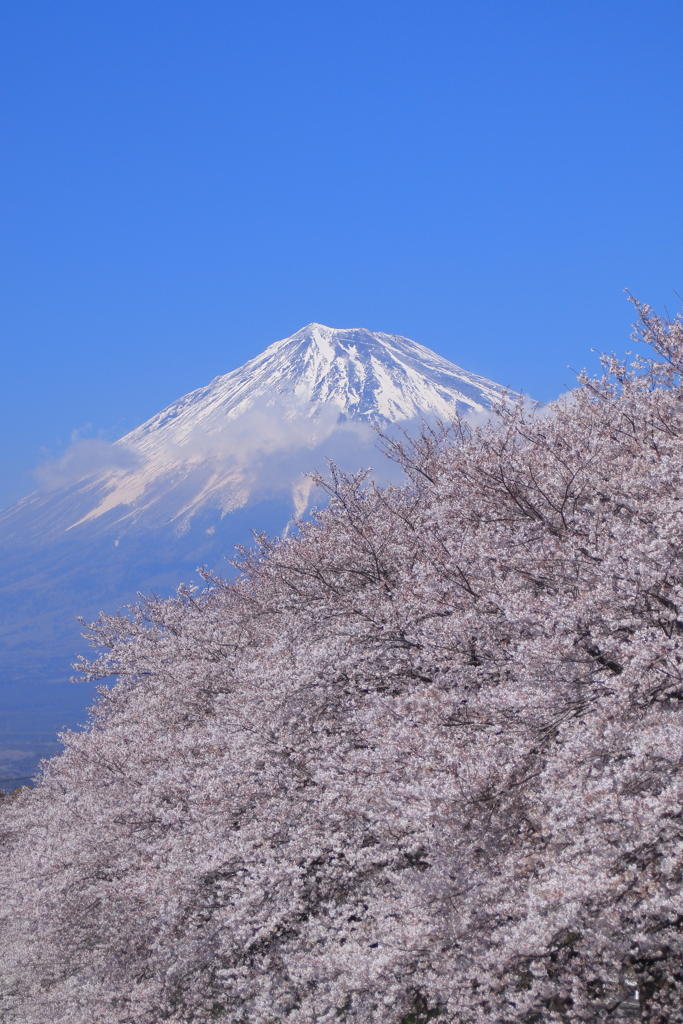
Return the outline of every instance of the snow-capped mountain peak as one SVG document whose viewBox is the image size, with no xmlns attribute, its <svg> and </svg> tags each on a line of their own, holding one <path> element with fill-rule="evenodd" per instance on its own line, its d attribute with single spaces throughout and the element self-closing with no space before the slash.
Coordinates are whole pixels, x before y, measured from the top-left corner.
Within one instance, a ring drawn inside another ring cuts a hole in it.
<svg viewBox="0 0 683 1024">
<path fill-rule="evenodd" d="M 351 470 L 378 463 L 373 425 L 386 429 L 423 418 L 449 420 L 455 414 L 481 413 L 503 398 L 503 387 L 462 369 L 427 348 L 405 337 L 373 332 L 363 328 L 335 329 L 313 322 L 292 335 L 273 344 L 239 368 L 180 398 L 111 446 L 109 458 L 94 473 L 91 464 L 81 478 L 70 477 L 57 502 L 55 493 L 38 493 L 19 504 L 41 510 L 41 520 L 50 519 L 50 530 L 70 530 L 88 523 L 116 531 L 170 525 L 182 532 L 201 511 L 203 519 L 222 516 L 266 495 L 286 494 L 296 515 L 304 511 L 311 493 L 306 471 L 325 468 L 326 457 Z"/>
<path fill-rule="evenodd" d="M 335 329 L 313 322 L 290 337 L 277 342 L 238 369 L 216 378 L 207 386 L 186 395 L 122 439 L 120 443 L 148 449 L 154 446 L 154 435 L 163 431 L 164 440 L 172 436 L 180 443 L 201 424 L 223 428 L 258 404 L 296 406 L 300 414 L 311 419 L 333 406 L 338 412 L 337 421 L 356 420 L 383 425 L 426 416 L 451 417 L 456 412 L 482 411 L 501 399 L 502 387 L 462 369 L 423 346 L 403 337 L 371 332 L 363 328 Z"/>
</svg>

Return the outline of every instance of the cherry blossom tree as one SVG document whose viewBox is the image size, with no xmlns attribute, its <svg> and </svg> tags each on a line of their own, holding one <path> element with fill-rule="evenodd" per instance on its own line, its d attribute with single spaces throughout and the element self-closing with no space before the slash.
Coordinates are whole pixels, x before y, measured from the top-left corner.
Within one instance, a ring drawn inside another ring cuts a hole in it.
<svg viewBox="0 0 683 1024">
<path fill-rule="evenodd" d="M 0 807 L 3 858 L 1 1019 L 32 1024 L 147 1024 L 223 1020 L 228 1024 L 351 1024 L 619 1022 L 635 1018 L 654 1024 L 683 1019 L 683 646 L 683 321 L 662 319 L 638 303 L 639 338 L 651 351 L 628 366 L 607 357 L 601 379 L 580 378 L 578 389 L 541 413 L 519 404 L 501 408 L 496 421 L 475 429 L 459 422 L 384 446 L 406 473 L 406 486 L 376 489 L 367 475 L 330 474 L 327 506 L 295 537 L 244 552 L 236 583 L 205 576 L 206 590 L 181 587 L 173 600 L 144 601 L 127 616 L 101 616 L 89 634 L 100 654 L 82 668 L 90 679 L 118 678 L 112 689 L 103 686 L 88 729 L 64 735 L 65 752 L 45 765 L 37 786 Z"/>
</svg>

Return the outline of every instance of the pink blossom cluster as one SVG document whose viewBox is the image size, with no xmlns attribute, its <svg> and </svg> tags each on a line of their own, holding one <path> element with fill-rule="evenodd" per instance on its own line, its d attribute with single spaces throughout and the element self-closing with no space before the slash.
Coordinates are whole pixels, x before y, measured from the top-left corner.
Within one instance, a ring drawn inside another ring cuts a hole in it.
<svg viewBox="0 0 683 1024">
<path fill-rule="evenodd" d="M 328 506 L 294 538 L 244 554 L 239 580 L 229 584 L 208 576 L 205 592 L 183 587 L 173 600 L 146 601 L 128 616 L 102 616 L 90 630 L 101 655 L 84 667 L 90 678 L 119 677 L 113 689 L 102 688 L 88 729 L 64 735 L 65 752 L 46 764 L 36 788 L 1 807 L 2 933 L 0 1020 L 25 1024 L 148 1024 L 221 1020 L 229 1024 L 524 1024 L 683 1020 L 683 326 L 640 306 L 639 338 L 654 350 L 628 366 L 607 358 L 602 379 L 580 378 L 578 389 L 541 415 L 512 403 L 491 424 L 426 430 L 416 442 L 384 442 L 407 476 L 405 487 L 374 488 L 366 476 L 331 475 Z"/>
</svg>

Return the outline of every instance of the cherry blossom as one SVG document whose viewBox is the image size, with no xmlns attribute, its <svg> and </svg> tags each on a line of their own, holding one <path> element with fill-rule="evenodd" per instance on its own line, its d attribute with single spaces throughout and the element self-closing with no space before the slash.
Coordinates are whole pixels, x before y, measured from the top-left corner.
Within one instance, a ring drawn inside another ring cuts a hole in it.
<svg viewBox="0 0 683 1024">
<path fill-rule="evenodd" d="M 330 501 L 296 536 L 244 551 L 232 584 L 205 574 L 205 590 L 182 587 L 172 600 L 144 601 L 127 615 L 101 617 L 89 630 L 97 655 L 81 668 L 89 679 L 118 680 L 101 691 L 88 728 L 64 735 L 65 752 L 46 763 L 35 788 L 2 805 L 2 1021 L 36 1024 L 148 1024 L 221 1020 L 229 1024 L 372 1024 L 644 1021 L 657 1024 L 683 1019 L 683 387 L 683 321 L 662 319 L 639 303 L 638 341 L 651 351 L 628 365 L 607 357 L 599 380 L 581 375 L 578 388 L 548 410 L 530 411 L 521 401 L 502 406 L 495 421 L 474 428 L 461 421 L 384 445 L 406 475 L 405 487 L 377 488 L 365 473 L 318 479 Z"/>
</svg>

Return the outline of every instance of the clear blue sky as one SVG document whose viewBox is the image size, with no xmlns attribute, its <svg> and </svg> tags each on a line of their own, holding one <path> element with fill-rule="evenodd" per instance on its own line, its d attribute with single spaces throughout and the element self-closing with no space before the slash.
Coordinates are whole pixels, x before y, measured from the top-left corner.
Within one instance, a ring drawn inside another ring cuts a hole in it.
<svg viewBox="0 0 683 1024">
<path fill-rule="evenodd" d="M 683 293 L 682 6 L 680 2 L 476 0 L 280 0 L 96 0 L 5 0 L 0 6 L 0 260 L 1 418 L 0 505 L 32 489 L 31 469 L 45 454 L 59 455 L 75 429 L 116 438 L 176 398 L 313 320 L 337 327 L 357 326 L 410 336 L 474 371 L 548 400 L 573 383 L 568 366 L 591 365 L 590 347 L 624 350 L 632 318 L 622 288 L 674 313 Z"/>
</svg>

